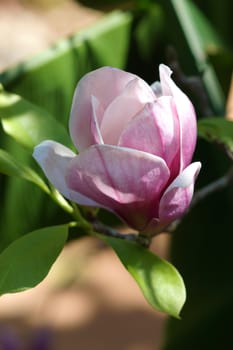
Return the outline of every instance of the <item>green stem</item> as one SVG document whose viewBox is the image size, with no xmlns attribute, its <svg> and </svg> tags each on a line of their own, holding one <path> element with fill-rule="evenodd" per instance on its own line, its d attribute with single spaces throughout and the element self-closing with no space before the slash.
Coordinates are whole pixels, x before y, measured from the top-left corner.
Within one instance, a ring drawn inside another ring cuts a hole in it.
<svg viewBox="0 0 233 350">
<path fill-rule="evenodd" d="M 57 188 L 52 187 L 50 192 L 49 194 L 50 196 L 56 204 L 58 204 L 63 210 L 72 215 L 74 214 L 74 210 L 70 204 L 65 199 L 56 189 Z"/>
<path fill-rule="evenodd" d="M 76 220 L 78 228 L 79 227 L 80 227 L 85 230 L 87 234 L 92 234 L 92 227 L 91 223 L 90 223 L 83 217 L 79 208 L 76 203 L 72 202 L 73 212 L 73 216 Z"/>
<path fill-rule="evenodd" d="M 51 198 L 64 210 L 68 213 L 72 215 L 75 221 L 70 224 L 71 227 L 79 227 L 83 229 L 87 234 L 92 235 L 101 234 L 112 237 L 116 238 L 135 242 L 147 248 L 149 247 L 151 239 L 139 234 L 133 233 L 125 234 L 121 233 L 116 230 L 104 225 L 101 223 L 92 219 L 96 219 L 96 212 L 92 214 L 92 218 L 91 222 L 87 221 L 83 216 L 78 206 L 73 202 L 71 202 L 71 205 L 67 202 L 63 196 L 54 188 L 52 188 L 50 194 Z"/>
</svg>

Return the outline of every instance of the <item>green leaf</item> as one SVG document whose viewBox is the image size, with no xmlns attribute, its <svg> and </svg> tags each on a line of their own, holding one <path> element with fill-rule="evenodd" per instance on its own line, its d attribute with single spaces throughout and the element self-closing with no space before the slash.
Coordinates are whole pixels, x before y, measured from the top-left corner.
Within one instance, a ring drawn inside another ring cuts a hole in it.
<svg viewBox="0 0 233 350">
<path fill-rule="evenodd" d="M 182 278 L 176 269 L 171 264 L 155 255 L 146 249 L 135 243 L 115 238 L 99 235 L 99 237 L 112 247 L 125 267 L 135 280 L 147 300 L 152 307 L 158 310 L 178 318 L 186 298 L 186 293 L 184 284 Z"/>
<path fill-rule="evenodd" d="M 71 146 L 71 141 L 69 136 L 62 124 L 61 124 L 46 111 L 34 105 L 20 97 L 20 96 L 2 91 L 4 92 L 0 92 L 0 118 L 1 118 L 4 131 L 18 142 L 27 148 L 31 149 L 42 141 L 47 139 L 51 139 L 60 142 L 69 147 Z"/>
<path fill-rule="evenodd" d="M 167 1 L 159 1 L 169 10 L 171 7 L 177 19 L 178 23 L 172 23 L 176 30 L 170 34 L 175 36 L 175 41 L 180 50 L 180 56 L 188 54 L 184 49 L 182 53 L 182 35 L 184 37 L 192 56 L 194 59 L 197 67 L 202 76 L 202 79 L 207 91 L 211 103 L 215 111 L 219 113 L 224 110 L 225 102 L 223 91 L 215 71 L 209 61 L 207 52 L 227 47 L 224 42 L 209 21 L 199 9 L 196 5 L 194 1 L 186 0 L 171 0 Z M 180 36 L 176 34 L 180 26 L 182 31 Z"/>
<path fill-rule="evenodd" d="M 154 44 L 160 40 L 162 29 L 163 29 L 164 19 L 163 13 L 161 7 L 157 4 L 152 4 L 154 5 L 149 7 L 149 11 L 147 10 L 143 15 L 143 16 L 136 27 L 135 32 L 135 37 L 137 41 L 137 45 L 138 45 L 140 49 L 140 53 L 146 61 L 150 61 L 151 58 L 155 50 L 155 45 L 151 45 L 152 40 Z"/>
<path fill-rule="evenodd" d="M 207 140 L 207 141 L 214 142 L 221 144 L 222 144 L 231 152 L 233 152 L 233 122 L 225 119 L 217 117 L 212 117 L 214 118 L 209 118 L 203 119 L 198 122 L 198 132 L 199 136 Z"/>
<path fill-rule="evenodd" d="M 1 149 L 0 150 L 0 173 L 2 173 L 9 176 L 17 176 L 31 182 L 35 184 L 45 192 L 50 194 L 50 191 L 48 187 L 38 174 L 33 170 L 29 167 L 21 164 L 12 156 L 7 152 Z"/>
<path fill-rule="evenodd" d="M 64 225 L 60 226 L 52 226 L 37 230 L 27 234 L 16 240 L 5 249 L 0 255 L 0 294 L 10 293 L 22 291 L 35 286 L 45 278 L 49 271 L 52 265 L 55 261 L 60 253 L 67 239 L 68 231 L 68 227 Z"/>
</svg>

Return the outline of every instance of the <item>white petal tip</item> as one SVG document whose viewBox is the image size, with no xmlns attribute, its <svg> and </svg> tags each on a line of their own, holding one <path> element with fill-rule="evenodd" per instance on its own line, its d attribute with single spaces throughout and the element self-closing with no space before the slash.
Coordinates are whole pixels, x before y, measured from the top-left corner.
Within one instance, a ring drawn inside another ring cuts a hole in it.
<svg viewBox="0 0 233 350">
<path fill-rule="evenodd" d="M 170 77 L 173 72 L 172 71 L 168 66 L 164 64 L 160 64 L 159 66 L 159 70 L 160 74 L 165 74 L 169 76 Z"/>
</svg>

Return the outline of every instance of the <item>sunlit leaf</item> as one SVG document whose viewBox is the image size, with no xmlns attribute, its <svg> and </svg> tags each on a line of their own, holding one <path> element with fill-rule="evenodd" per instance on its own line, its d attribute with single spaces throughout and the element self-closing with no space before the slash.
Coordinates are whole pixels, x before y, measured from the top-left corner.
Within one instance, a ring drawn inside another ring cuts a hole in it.
<svg viewBox="0 0 233 350">
<path fill-rule="evenodd" d="M 193 1 L 187 0 L 170 0 L 168 1 L 160 1 L 165 4 L 163 6 L 170 4 L 181 28 L 191 53 L 194 58 L 196 65 L 202 76 L 203 81 L 208 93 L 209 98 L 215 110 L 219 112 L 224 109 L 224 98 L 222 88 L 219 83 L 218 78 L 213 68 L 208 59 L 208 50 L 216 50 L 220 48 L 224 48 L 225 44 L 215 29 L 204 15 L 195 4 Z M 181 40 L 179 36 L 177 36 L 177 41 Z"/>
<path fill-rule="evenodd" d="M 135 280 L 147 300 L 154 309 L 161 311 L 178 318 L 186 298 L 186 293 L 183 281 L 177 270 L 172 265 L 136 243 L 101 235 L 100 237 L 110 245 L 114 250 L 125 267 Z"/>
<path fill-rule="evenodd" d="M 224 118 L 212 117 L 214 118 L 209 118 L 203 119 L 198 122 L 198 132 L 199 136 L 200 136 L 208 141 L 217 143 L 222 144 L 231 152 L 233 153 L 233 122 L 225 119 Z"/>
<path fill-rule="evenodd" d="M 45 183 L 37 173 L 29 167 L 25 166 L 21 164 L 12 156 L 7 152 L 1 149 L 0 150 L 0 173 L 2 173 L 9 176 L 17 176 L 22 178 L 35 184 L 47 193 L 51 192 Z"/>
<path fill-rule="evenodd" d="M 64 226 L 52 226 L 37 230 L 27 234 L 16 240 L 5 249 L 0 255 L 0 294 L 10 293 L 22 291 L 35 286 L 44 279 L 63 248 L 66 241 L 67 240 L 68 230 L 67 226 L 63 225 Z"/>
<path fill-rule="evenodd" d="M 4 131 L 18 142 L 23 145 L 31 149 L 42 141 L 47 139 L 51 139 L 62 143 L 67 146 L 71 146 L 71 141 L 69 136 L 62 124 L 61 124 L 46 111 L 34 105 L 17 95 L 2 91 L 0 94 L 0 118 L 2 121 Z"/>
</svg>

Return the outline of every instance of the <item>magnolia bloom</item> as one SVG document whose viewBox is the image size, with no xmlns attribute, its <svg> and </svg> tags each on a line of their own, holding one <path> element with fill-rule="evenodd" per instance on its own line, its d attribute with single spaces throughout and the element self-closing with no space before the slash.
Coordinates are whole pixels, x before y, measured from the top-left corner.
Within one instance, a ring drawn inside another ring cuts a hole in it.
<svg viewBox="0 0 233 350">
<path fill-rule="evenodd" d="M 159 232 L 173 221 L 181 217 L 186 211 L 190 204 L 193 194 L 195 181 L 201 166 L 199 162 L 191 163 L 197 137 L 195 112 L 189 99 L 175 84 L 171 78 L 171 71 L 166 65 L 160 65 L 160 81 L 150 86 L 143 80 L 136 75 L 117 69 L 109 67 L 103 67 L 87 74 L 79 81 L 74 95 L 69 125 L 71 138 L 79 153 L 78 155 L 59 143 L 48 140 L 44 141 L 35 148 L 34 157 L 40 165 L 51 183 L 68 199 L 82 205 L 101 207 L 112 211 L 125 221 L 130 227 L 149 235 L 153 235 Z"/>
</svg>

